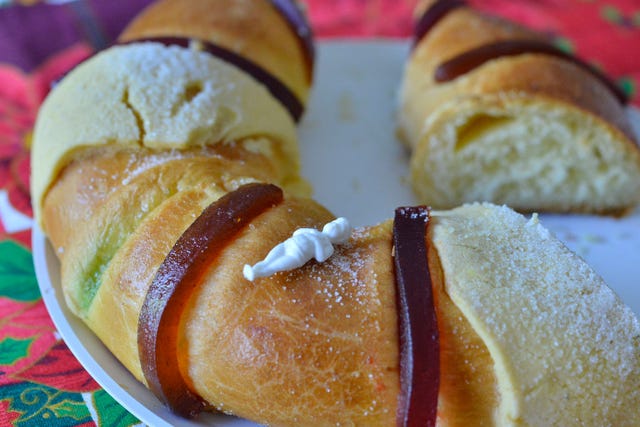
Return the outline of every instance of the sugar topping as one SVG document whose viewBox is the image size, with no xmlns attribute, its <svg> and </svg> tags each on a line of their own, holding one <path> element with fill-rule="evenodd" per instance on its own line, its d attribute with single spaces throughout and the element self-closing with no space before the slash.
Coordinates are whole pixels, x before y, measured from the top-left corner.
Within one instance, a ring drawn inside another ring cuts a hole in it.
<svg viewBox="0 0 640 427">
<path fill-rule="evenodd" d="M 244 277 L 251 281 L 259 277 L 267 277 L 277 272 L 286 271 L 301 267 L 307 262 L 314 258 L 319 262 L 324 262 L 333 254 L 334 250 L 333 244 L 343 244 L 349 239 L 351 232 L 351 227 L 347 219 L 341 217 L 325 225 L 322 231 L 310 228 L 303 228 L 296 230 L 290 238 L 274 247 L 264 259 L 253 266 L 246 264 L 243 270 Z"/>
<path fill-rule="evenodd" d="M 594 271 L 543 227 L 536 216 L 527 219 L 505 207 L 475 204 L 444 213 L 436 213 L 435 241 L 447 280 L 447 292 L 486 344 L 496 364 L 496 371 L 501 390 L 509 390 L 510 401 L 502 404 L 501 416 L 526 420 L 529 424 L 552 425 L 551 420 L 568 419 L 573 415 L 589 411 L 591 420 L 605 421 L 609 412 L 639 400 L 640 349 L 638 345 L 640 326 L 632 313 Z"/>
</svg>

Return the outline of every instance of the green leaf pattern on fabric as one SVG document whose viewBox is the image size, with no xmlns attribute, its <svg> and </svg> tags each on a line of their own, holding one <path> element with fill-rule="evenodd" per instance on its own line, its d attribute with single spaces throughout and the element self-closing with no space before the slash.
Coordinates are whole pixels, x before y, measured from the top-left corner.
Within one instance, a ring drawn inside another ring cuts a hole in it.
<svg viewBox="0 0 640 427">
<path fill-rule="evenodd" d="M 9 337 L 5 337 L 0 343 L 0 365 L 11 365 L 20 359 L 27 356 L 29 353 L 29 347 L 33 340 L 34 339 L 16 339 Z"/>
<path fill-rule="evenodd" d="M 84 401 L 80 402 L 74 400 L 66 399 L 51 405 L 49 408 L 56 416 L 58 418 L 64 418 L 77 419 L 86 417 L 86 414 L 88 411 Z"/>
<path fill-rule="evenodd" d="M 93 393 L 93 401 L 97 414 L 99 418 L 98 423 L 100 426 L 121 427 L 129 427 L 139 425 L 141 422 L 127 411 L 106 392 L 104 390 L 100 390 Z"/>
<path fill-rule="evenodd" d="M 0 295 L 17 301 L 26 302 L 34 301 L 38 300 L 41 296 L 35 275 L 31 253 L 26 249 L 11 240 L 0 242 Z"/>
<path fill-rule="evenodd" d="M 53 427 L 74 426 L 90 422 L 92 419 L 81 394 L 60 391 L 41 384 L 29 382 L 23 382 L 0 388 L 0 400 L 9 401 L 9 409 L 21 414 L 20 418 L 15 422 L 15 427 L 29 427 L 42 426 Z"/>
<path fill-rule="evenodd" d="M 0 387 L 0 402 L 8 402 L 7 410 L 20 414 L 19 418 L 15 423 L 15 427 L 60 427 L 75 426 L 93 422 L 99 427 L 128 427 L 141 426 L 140 421 L 128 412 L 107 393 L 103 390 L 88 394 L 65 392 L 32 382 L 24 382 Z M 92 406 L 92 411 L 88 408 Z"/>
</svg>

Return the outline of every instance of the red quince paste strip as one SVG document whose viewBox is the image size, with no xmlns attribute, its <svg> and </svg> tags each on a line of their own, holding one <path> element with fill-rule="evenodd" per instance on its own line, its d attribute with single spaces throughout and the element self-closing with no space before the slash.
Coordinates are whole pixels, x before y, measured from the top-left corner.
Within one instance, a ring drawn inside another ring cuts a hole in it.
<svg viewBox="0 0 640 427">
<path fill-rule="evenodd" d="M 135 43 L 148 42 L 154 42 L 163 44 L 167 46 L 175 45 L 188 48 L 193 40 L 201 44 L 202 50 L 242 70 L 264 85 L 269 92 L 282 104 L 295 122 L 299 122 L 304 110 L 303 104 L 291 90 L 277 78 L 259 65 L 236 53 L 221 46 L 208 41 L 183 37 L 151 37 L 127 41 L 122 43 L 124 45 Z"/>
<path fill-rule="evenodd" d="M 294 0 L 270 0 L 272 4 L 288 22 L 290 27 L 297 36 L 304 53 L 309 72 L 308 75 L 309 82 L 312 82 L 315 57 L 315 48 L 313 38 L 313 31 L 305 15 L 302 11 L 298 3 Z"/>
<path fill-rule="evenodd" d="M 451 11 L 459 7 L 466 6 L 466 1 L 462 0 L 437 0 L 424 12 L 414 26 L 413 46 L 417 45 L 428 32 L 443 18 Z"/>
<path fill-rule="evenodd" d="M 150 389 L 176 413 L 186 417 L 195 417 L 205 406 L 205 402 L 192 388 L 179 368 L 179 333 L 180 319 L 191 296 L 201 283 L 201 279 L 207 269 L 224 248 L 234 240 L 240 231 L 261 213 L 282 202 L 283 198 L 282 190 L 273 184 L 246 184 L 233 192 L 229 193 L 207 207 L 178 240 L 161 265 L 148 291 L 140 313 L 138 324 L 138 346 L 143 373 Z"/>
<path fill-rule="evenodd" d="M 401 389 L 396 420 L 399 426 L 407 427 L 420 426 L 435 426 L 440 376 L 440 354 L 439 337 L 430 272 L 428 268 L 426 235 L 429 221 L 429 209 L 423 206 L 398 208 L 395 213 L 393 232 L 393 237 L 395 252 L 394 256 L 400 343 L 400 385 Z"/>
<path fill-rule="evenodd" d="M 449 59 L 438 66 L 435 71 L 434 77 L 437 82 L 441 83 L 450 81 L 475 69 L 490 60 L 506 56 L 513 56 L 528 53 L 537 53 L 555 56 L 573 63 L 577 65 L 590 73 L 609 89 L 622 105 L 628 102 L 627 95 L 613 82 L 605 75 L 584 61 L 571 55 L 548 43 L 534 40 L 506 40 L 480 46 Z"/>
</svg>

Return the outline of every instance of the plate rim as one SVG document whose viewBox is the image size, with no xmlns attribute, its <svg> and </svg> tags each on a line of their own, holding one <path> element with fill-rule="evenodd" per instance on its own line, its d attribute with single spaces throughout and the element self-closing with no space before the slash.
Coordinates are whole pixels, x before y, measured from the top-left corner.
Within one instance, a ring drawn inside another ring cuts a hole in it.
<svg viewBox="0 0 640 427">
<path fill-rule="evenodd" d="M 51 256 L 57 260 L 54 250 L 38 224 L 34 220 L 31 235 L 32 255 L 36 277 L 43 301 L 56 330 L 76 359 L 98 384 L 123 407 L 145 424 L 162 427 L 177 426 L 217 426 L 230 425 L 257 426 L 254 422 L 224 415 L 204 414 L 199 419 L 187 420 L 172 413 L 155 396 L 126 369 L 80 318 L 76 317 L 67 307 L 61 289 L 56 288 L 50 277 Z M 394 49 L 408 49 L 409 40 L 398 38 L 371 38 L 367 39 L 349 38 L 332 38 L 318 41 L 317 45 L 325 45 L 390 46 Z M 80 338 L 84 334 L 91 334 L 101 347 L 98 351 L 106 353 L 121 372 L 129 376 L 124 383 L 120 382 L 100 364 L 92 352 Z M 148 406 L 140 402 L 140 398 L 136 394 L 141 391 L 155 400 L 155 404 Z M 627 111 L 640 123 L 640 109 L 631 105 Z M 69 318 L 74 319 L 71 324 Z"/>
</svg>

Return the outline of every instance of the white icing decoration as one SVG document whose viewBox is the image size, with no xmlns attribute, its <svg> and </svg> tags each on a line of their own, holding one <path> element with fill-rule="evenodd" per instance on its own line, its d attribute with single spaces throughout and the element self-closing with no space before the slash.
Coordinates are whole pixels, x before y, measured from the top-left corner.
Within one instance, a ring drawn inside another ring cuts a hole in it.
<svg viewBox="0 0 640 427">
<path fill-rule="evenodd" d="M 277 245 L 269 252 L 264 260 L 257 263 L 253 266 L 245 265 L 243 269 L 244 277 L 248 280 L 252 281 L 260 277 L 267 277 L 278 272 L 292 270 L 300 267 L 313 258 L 320 262 L 326 261 L 334 252 L 333 245 L 345 243 L 349 239 L 351 232 L 351 227 L 347 219 L 341 217 L 325 225 L 322 231 L 309 228 L 302 228 L 295 231 L 291 238 Z"/>
</svg>

